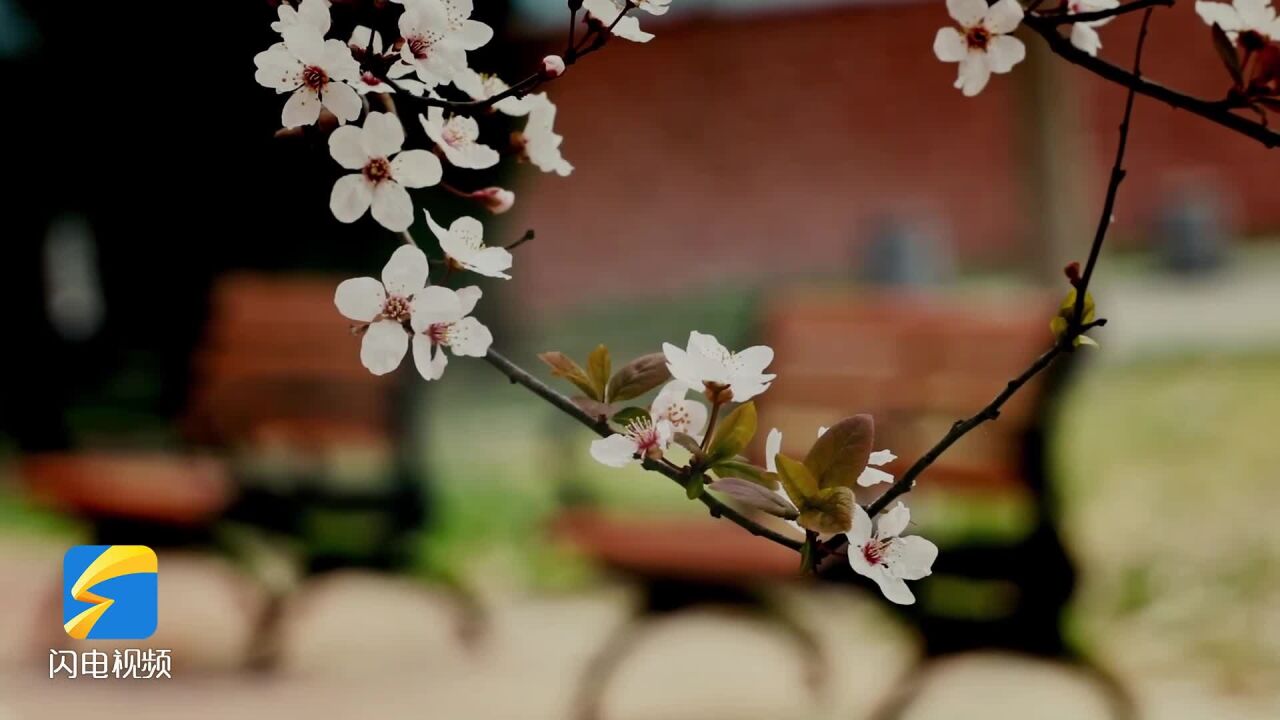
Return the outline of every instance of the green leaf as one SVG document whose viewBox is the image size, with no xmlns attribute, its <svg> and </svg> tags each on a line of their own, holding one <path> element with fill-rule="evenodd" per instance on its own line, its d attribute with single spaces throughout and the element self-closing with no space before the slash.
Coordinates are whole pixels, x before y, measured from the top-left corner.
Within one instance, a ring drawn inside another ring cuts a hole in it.
<svg viewBox="0 0 1280 720">
<path fill-rule="evenodd" d="M 1051 320 L 1050 328 L 1055 338 L 1061 340 L 1070 327 L 1070 321 L 1074 315 L 1074 308 L 1078 291 L 1074 289 L 1069 291 L 1060 305 L 1057 315 Z M 1096 306 L 1091 293 L 1086 291 L 1082 311 L 1081 325 L 1093 322 L 1095 318 Z M 1095 341 L 1083 336 L 1079 336 L 1074 339 L 1073 345 L 1078 347 L 1083 344 L 1097 345 Z"/>
<path fill-rule="evenodd" d="M 553 376 L 565 379 L 572 383 L 593 400 L 604 402 L 603 392 L 595 387 L 585 370 L 564 353 L 556 351 L 540 353 L 537 357 L 551 368 Z"/>
<path fill-rule="evenodd" d="M 609 381 L 607 388 L 607 396 L 612 403 L 633 399 L 667 382 L 671 376 L 666 364 L 665 356 L 661 353 L 652 353 L 632 360 L 617 371 Z"/>
<path fill-rule="evenodd" d="M 757 416 L 754 403 L 748 402 L 739 406 L 720 421 L 717 426 L 706 454 L 708 462 L 713 465 L 741 454 L 753 438 L 757 429 Z"/>
<path fill-rule="evenodd" d="M 611 419 L 615 424 L 625 427 L 636 421 L 647 421 L 651 419 L 648 411 L 643 408 L 637 407 L 626 407 L 614 414 Z"/>
<path fill-rule="evenodd" d="M 784 490 L 795 505 L 802 510 L 806 505 L 807 500 L 817 495 L 819 488 L 816 480 L 805 465 L 778 452 L 775 459 L 778 470 L 778 476 Z"/>
<path fill-rule="evenodd" d="M 844 487 L 854 489 L 858 478 L 865 468 L 872 449 L 874 425 L 871 415 L 861 414 L 841 420 L 827 430 L 811 447 L 804 460 L 804 464 L 817 481 L 819 488 Z"/>
<path fill-rule="evenodd" d="M 699 498 L 702 494 L 705 486 L 706 476 L 700 473 L 690 480 L 685 486 L 688 499 L 695 500 Z"/>
<path fill-rule="evenodd" d="M 776 475 L 754 465 L 740 458 L 734 458 L 729 460 L 720 461 L 710 468 L 719 477 L 725 478 L 730 477 L 745 479 L 769 490 L 775 490 L 780 486 Z"/>
<path fill-rule="evenodd" d="M 1243 88 L 1244 84 L 1241 65 L 1235 44 L 1230 39 L 1224 30 L 1215 23 L 1211 27 L 1214 47 L 1233 80 L 1237 88 Z"/>
<path fill-rule="evenodd" d="M 673 436 L 673 442 L 691 453 L 696 460 L 701 460 L 703 456 L 700 446 L 697 440 L 686 433 L 680 432 L 676 432 Z"/>
<path fill-rule="evenodd" d="M 608 349 L 605 345 L 600 344 L 588 356 L 587 372 L 592 384 L 598 391 L 600 398 L 611 403 L 613 399 L 607 396 L 606 390 L 611 373 L 611 361 Z"/>
<path fill-rule="evenodd" d="M 853 491 L 846 487 L 841 486 L 821 489 L 816 495 L 808 499 L 804 505 L 800 506 L 800 513 L 797 519 L 798 524 L 807 529 L 821 534 L 836 534 L 846 532 L 851 528 L 855 498 Z"/>
</svg>

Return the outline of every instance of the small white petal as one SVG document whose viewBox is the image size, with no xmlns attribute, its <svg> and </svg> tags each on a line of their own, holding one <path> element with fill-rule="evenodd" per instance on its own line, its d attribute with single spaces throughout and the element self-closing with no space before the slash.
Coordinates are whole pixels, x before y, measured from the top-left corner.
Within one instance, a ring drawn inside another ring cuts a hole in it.
<svg viewBox="0 0 1280 720">
<path fill-rule="evenodd" d="M 1024 12 L 1022 7 L 1017 0 L 1000 0 L 985 11 L 983 25 L 993 33 L 1005 34 L 1014 31 L 1023 20 Z"/>
<path fill-rule="evenodd" d="M 427 337 L 421 334 L 415 334 L 413 341 L 413 352 L 415 367 L 423 378 L 429 381 L 439 379 L 443 374 L 448 362 L 447 357 L 441 348 L 435 347 Z"/>
<path fill-rule="evenodd" d="M 927 539 L 916 536 L 901 537 L 895 542 L 897 553 L 897 559 L 894 570 L 895 575 L 905 580 L 917 580 L 932 574 L 932 566 L 938 555 L 938 549 L 936 545 Z"/>
<path fill-rule="evenodd" d="M 366 118 L 363 127 L 362 141 L 365 150 L 369 157 L 379 157 L 386 158 L 398 152 L 402 147 L 404 140 L 404 130 L 398 118 L 390 113 L 370 112 Z"/>
<path fill-rule="evenodd" d="M 397 232 L 407 230 L 412 223 L 413 217 L 413 208 L 411 199 L 406 189 L 398 183 L 393 181 L 382 181 L 374 188 L 371 206 L 373 217 L 382 225 L 388 229 Z"/>
<path fill-rule="evenodd" d="M 351 170 L 362 170 L 370 159 L 363 147 L 361 139 L 363 130 L 355 126 L 346 125 L 336 129 L 329 137 L 329 146 L 331 155 L 343 168 Z"/>
<path fill-rule="evenodd" d="M 961 26 L 967 28 L 975 26 L 984 18 L 988 11 L 987 3 L 983 0 L 947 0 L 946 6 L 951 17 Z"/>
<path fill-rule="evenodd" d="M 362 322 L 372 322 L 382 311 L 386 298 L 382 283 L 371 276 L 344 280 L 336 289 L 334 301 L 337 308 L 342 315 L 350 319 Z"/>
<path fill-rule="evenodd" d="M 1010 71 L 1014 66 L 1025 58 L 1025 46 L 1020 39 L 1006 35 L 1001 35 L 991 39 L 988 46 L 987 53 L 988 63 L 992 73 L 1005 73 Z"/>
<path fill-rule="evenodd" d="M 902 579 L 891 577 L 882 574 L 873 578 L 876 582 L 882 593 L 887 599 L 896 604 L 909 605 L 915 602 L 915 596 Z"/>
<path fill-rule="evenodd" d="M 963 35 L 953 27 L 946 27 L 938 30 L 935 39 L 933 47 L 936 57 L 943 62 L 960 62 L 968 52 L 968 47 Z"/>
<path fill-rule="evenodd" d="M 340 221 L 346 223 L 352 223 L 361 217 L 369 207 L 373 196 L 372 186 L 362 174 L 350 174 L 342 177 L 335 184 L 331 194 L 330 207 L 335 217 Z"/>
<path fill-rule="evenodd" d="M 358 118 L 362 105 L 359 95 L 352 87 L 343 83 L 331 81 L 326 86 L 322 94 L 323 106 L 336 116 L 340 123 L 350 122 Z"/>
<path fill-rule="evenodd" d="M 314 124 L 318 118 L 321 108 L 320 98 L 315 91 L 304 86 L 293 92 L 283 107 L 281 120 L 284 128 L 291 128 Z"/>
<path fill-rule="evenodd" d="M 991 73 L 987 59 L 987 53 L 971 51 L 966 56 L 959 64 L 957 81 L 955 86 L 960 89 L 965 96 L 974 97 L 981 92 L 987 84 Z"/>
<path fill-rule="evenodd" d="M 894 478 L 892 474 L 873 467 L 866 467 L 859 476 L 857 480 L 858 485 L 865 487 L 870 487 L 879 484 L 892 482 Z"/>
<path fill-rule="evenodd" d="M 382 375 L 397 369 L 407 350 L 410 337 L 400 323 L 389 320 L 381 320 L 371 324 L 366 331 L 362 340 L 361 351 L 361 363 L 375 375 Z"/>
<path fill-rule="evenodd" d="M 851 548 L 860 547 L 873 536 L 873 522 L 864 509 L 855 503 L 853 511 L 853 519 L 851 529 L 845 533 Z M 852 550 L 849 554 L 851 559 L 855 554 Z"/>
<path fill-rule="evenodd" d="M 467 313 L 462 312 L 461 304 L 456 291 L 437 285 L 432 285 L 415 294 L 411 308 L 411 324 L 416 333 L 421 333 L 434 324 L 457 322 Z"/>
<path fill-rule="evenodd" d="M 782 433 L 778 428 L 773 428 L 769 432 L 766 438 L 765 446 L 766 464 L 766 469 L 770 472 L 777 473 L 776 456 L 781 450 L 781 445 L 783 437 Z"/>
<path fill-rule="evenodd" d="M 489 329 L 473 317 L 464 317 L 449 329 L 449 348 L 457 356 L 484 357 L 492 344 L 493 338 Z"/>
<path fill-rule="evenodd" d="M 459 288 L 455 293 L 458 303 L 458 310 L 460 313 L 460 317 L 471 313 L 482 296 L 482 292 L 480 288 L 476 286 L 470 286 Z"/>
<path fill-rule="evenodd" d="M 429 274 L 429 262 L 425 253 L 414 245 L 400 245 L 382 269 L 382 282 L 388 293 L 402 297 L 412 297 L 426 286 Z"/>
<path fill-rule="evenodd" d="M 876 523 L 876 536 L 881 539 L 899 536 L 910 523 L 910 511 L 902 502 L 898 502 L 895 506 L 884 513 Z"/>
<path fill-rule="evenodd" d="M 592 442 L 590 448 L 590 455 L 599 462 L 610 467 L 623 467 L 634 460 L 637 449 L 636 443 L 628 435 L 614 434 L 608 437 L 599 439 Z"/>
<path fill-rule="evenodd" d="M 409 150 L 398 154 L 391 160 L 391 170 L 393 178 L 399 183 L 410 188 L 420 188 L 434 185 L 440 182 L 442 175 L 442 167 L 438 158 L 428 150 Z"/>
</svg>

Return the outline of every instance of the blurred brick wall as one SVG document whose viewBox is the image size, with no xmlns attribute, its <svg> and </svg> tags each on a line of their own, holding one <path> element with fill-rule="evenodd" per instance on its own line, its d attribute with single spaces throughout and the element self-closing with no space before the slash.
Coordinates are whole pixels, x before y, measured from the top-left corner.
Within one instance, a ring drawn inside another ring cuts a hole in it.
<svg viewBox="0 0 1280 720">
<path fill-rule="evenodd" d="M 658 28 L 658 38 L 643 47 L 618 41 L 574 69 L 570 78 L 550 87 L 567 158 L 578 168 L 569 179 L 543 179 L 525 187 L 512 222 L 538 229 L 537 260 L 525 263 L 517 280 L 520 293 L 543 309 L 579 303 L 587 292 L 623 295 L 657 293 L 698 283 L 711 265 L 752 276 L 851 269 L 872 220 L 888 211 L 937 220 L 964 263 L 1008 266 L 1027 254 L 1026 243 L 1037 234 L 1034 208 L 1027 207 L 1019 147 L 1018 86 L 1028 75 L 996 76 L 982 96 L 968 100 L 951 88 L 956 68 L 933 59 L 932 35 L 949 20 L 941 2 L 727 19 L 704 18 Z M 1252 232 L 1280 227 L 1280 204 L 1275 182 L 1280 153 L 1157 103 L 1140 98 L 1118 219 L 1120 235 L 1138 236 L 1163 196 L 1188 183 L 1203 183 L 1219 192 L 1240 228 Z M 1156 13 L 1144 68 L 1146 75 L 1209 98 L 1222 95 L 1226 81 L 1206 31 L 1187 2 Z M 1069 66 L 1083 119 L 1088 208 L 1100 203 L 1124 92 Z M 1105 58 L 1128 66 L 1139 20 L 1135 15 L 1102 28 Z"/>
</svg>

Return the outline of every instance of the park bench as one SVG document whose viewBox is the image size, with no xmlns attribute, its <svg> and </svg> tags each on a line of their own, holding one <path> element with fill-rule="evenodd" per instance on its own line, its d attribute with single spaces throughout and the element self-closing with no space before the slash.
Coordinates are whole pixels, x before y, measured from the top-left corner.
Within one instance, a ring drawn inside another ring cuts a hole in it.
<svg viewBox="0 0 1280 720">
<path fill-rule="evenodd" d="M 202 343 L 194 354 L 188 408 L 180 423 L 185 443 L 198 451 L 119 453 L 76 451 L 28 455 L 20 470 L 33 495 L 90 523 L 95 543 L 140 543 L 159 548 L 228 548 L 223 530 L 232 522 L 276 538 L 287 537 L 303 548 L 301 568 L 310 573 L 345 566 L 402 568 L 415 540 L 411 536 L 424 522 L 424 502 L 419 484 L 411 478 L 393 449 L 400 415 L 394 376 L 372 376 L 358 361 L 359 340 L 333 306 L 334 279 L 322 277 L 281 277 L 243 273 L 219 277 L 211 291 L 210 313 Z M 325 531 L 357 545 L 312 547 L 307 541 Z"/>
<path fill-rule="evenodd" d="M 780 292 L 766 300 L 759 339 L 777 352 L 770 370 L 779 375 L 770 390 L 756 399 L 763 423 L 755 442 L 754 459 L 763 464 L 763 438 L 770 426 L 784 431 L 784 452 L 802 457 L 821 426 L 855 413 L 872 413 L 877 424 L 876 448 L 893 449 L 899 459 L 885 469 L 897 475 L 945 434 L 953 422 L 976 412 L 1052 342 L 1047 323 L 1056 303 L 1045 294 L 1011 291 L 954 295 L 891 290 L 861 291 L 833 288 Z M 1027 510 L 1027 531 L 1015 538 L 944 543 L 934 576 L 914 585 L 922 602 L 900 611 L 921 631 L 924 649 L 922 665 L 949 654 L 991 647 L 1071 661 L 1096 675 L 1122 715 L 1128 700 L 1111 677 L 1066 646 L 1060 631 L 1060 616 L 1074 585 L 1072 569 L 1057 532 L 1045 454 L 1046 429 L 1067 365 L 1030 382 L 1004 409 L 1000 418 L 965 437 L 926 472 L 911 499 L 958 492 L 980 502 L 1010 502 Z M 602 646 L 579 690 L 579 718 L 596 718 L 609 677 L 636 641 L 638 626 L 651 619 L 708 602 L 747 607 L 791 633 L 805 653 L 810 682 L 822 682 L 822 662 L 811 630 L 767 598 L 769 586 L 797 577 L 798 557 L 731 524 L 704 517 L 684 519 L 620 519 L 579 507 L 563 514 L 555 531 L 605 568 L 638 583 L 644 598 L 635 617 Z M 958 582 L 984 606 L 977 616 L 947 610 L 947 590 Z M 905 682 L 877 717 L 897 717 L 911 695 Z M 875 589 L 846 568 L 840 580 Z M 860 490 L 859 500 L 865 504 L 885 487 Z M 924 675 L 919 665 L 907 677 Z"/>
</svg>

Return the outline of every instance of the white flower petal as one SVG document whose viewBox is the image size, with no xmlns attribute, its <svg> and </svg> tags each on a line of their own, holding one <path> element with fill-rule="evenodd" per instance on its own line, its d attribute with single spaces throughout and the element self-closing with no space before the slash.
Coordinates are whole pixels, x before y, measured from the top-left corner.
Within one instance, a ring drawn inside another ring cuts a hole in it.
<svg viewBox="0 0 1280 720">
<path fill-rule="evenodd" d="M 897 556 L 893 574 L 905 580 L 918 580 L 931 574 L 933 565 L 938 555 L 938 549 L 936 545 L 927 539 L 916 536 L 901 537 L 895 541 Z"/>
<path fill-rule="evenodd" d="M 379 157 L 386 158 L 398 152 L 402 147 L 404 140 L 404 130 L 398 118 L 391 113 L 371 112 L 367 115 L 363 126 L 362 143 L 369 157 Z"/>
<path fill-rule="evenodd" d="M 452 325 L 449 331 L 449 348 L 455 355 L 475 357 L 482 357 L 486 355 L 493 341 L 491 331 L 474 317 L 465 317 Z"/>
<path fill-rule="evenodd" d="M 1215 24 L 1225 31 L 1232 32 L 1237 32 L 1244 29 L 1244 25 L 1239 13 L 1230 4 L 1218 2 L 1208 2 L 1201 0 L 1195 3 L 1195 11 L 1207 25 Z"/>
<path fill-rule="evenodd" d="M 884 574 L 879 574 L 873 577 L 884 596 L 893 603 L 903 605 L 909 605 L 915 602 L 915 596 L 902 579 L 891 577 Z"/>
<path fill-rule="evenodd" d="M 283 127 L 290 128 L 314 124 L 318 118 L 321 108 L 320 98 L 315 91 L 304 86 L 293 92 L 283 107 L 281 119 Z"/>
<path fill-rule="evenodd" d="M 451 35 L 451 40 L 456 42 L 465 50 L 475 50 L 485 45 L 492 39 L 494 32 L 492 28 L 486 24 L 473 20 L 465 20 L 460 29 Z"/>
<path fill-rule="evenodd" d="M 1000 0 L 985 11 L 983 25 L 993 33 L 1005 34 L 1014 31 L 1023 20 L 1024 14 L 1022 7 L 1017 0 Z"/>
<path fill-rule="evenodd" d="M 776 428 L 772 428 L 767 435 L 765 443 L 766 469 L 770 472 L 777 473 L 776 456 L 781 450 L 781 445 L 783 437 L 782 432 Z"/>
<path fill-rule="evenodd" d="M 970 51 L 963 60 L 959 62 L 958 77 L 954 87 L 961 89 L 963 94 L 970 97 L 975 96 L 981 92 L 987 84 L 991 73 L 988 63 L 986 52 Z"/>
<path fill-rule="evenodd" d="M 471 313 L 482 296 L 482 292 L 480 288 L 476 286 L 469 286 L 467 287 L 459 288 L 455 293 L 458 303 L 458 310 L 461 317 Z"/>
<path fill-rule="evenodd" d="M 883 513 L 876 523 L 876 536 L 882 539 L 899 536 L 910 523 L 910 511 L 902 502 L 898 502 L 894 507 Z"/>
<path fill-rule="evenodd" d="M 292 55 L 305 65 L 320 66 L 324 64 L 325 54 L 325 46 L 323 35 L 316 29 L 306 25 L 296 24 L 283 29 L 281 33 L 284 44 Z"/>
<path fill-rule="evenodd" d="M 895 477 L 891 474 L 873 467 L 866 467 L 859 476 L 857 480 L 858 485 L 865 487 L 870 487 L 882 483 L 891 483 Z"/>
<path fill-rule="evenodd" d="M 936 57 L 943 62 L 959 62 L 964 58 L 968 51 L 967 43 L 962 33 L 952 27 L 946 27 L 938 30 L 934 42 L 933 49 Z"/>
<path fill-rule="evenodd" d="M 896 460 L 897 456 L 889 450 L 880 450 L 872 452 L 869 456 L 868 464 L 876 466 L 883 466 Z"/>
<path fill-rule="evenodd" d="M 853 518 L 851 528 L 846 534 L 851 550 L 849 554 L 851 559 L 855 554 L 851 549 L 861 547 L 873 536 L 873 522 L 865 510 L 859 505 L 855 504 L 853 510 Z"/>
<path fill-rule="evenodd" d="M 1014 66 L 1025 58 L 1025 46 L 1020 39 L 1006 35 L 1001 35 L 991 39 L 988 45 L 987 53 L 988 63 L 992 73 L 1005 73 L 1010 71 Z"/>
<path fill-rule="evenodd" d="M 345 280 L 339 284 L 335 292 L 334 302 L 340 313 L 347 318 L 362 322 L 372 322 L 382 311 L 386 298 L 382 283 L 371 277 L 359 277 Z"/>
<path fill-rule="evenodd" d="M 429 262 L 425 253 L 415 245 L 402 245 L 396 249 L 382 271 L 382 281 L 388 293 L 402 297 L 412 297 L 426 286 L 429 275 Z"/>
<path fill-rule="evenodd" d="M 429 381 L 439 379 L 443 374 L 448 362 L 447 357 L 441 348 L 433 346 L 432 342 L 425 335 L 415 334 L 413 341 L 413 352 L 415 367 L 423 378 Z"/>
<path fill-rule="evenodd" d="M 1096 30 L 1085 23 L 1075 23 L 1072 27 L 1070 35 L 1070 41 L 1077 48 L 1091 55 L 1096 56 L 1101 46 L 1100 36 Z"/>
<path fill-rule="evenodd" d="M 325 86 L 322 96 L 323 106 L 337 117 L 340 123 L 350 122 L 359 117 L 362 105 L 359 95 L 356 90 L 346 84 L 339 82 L 331 81 Z"/>
<path fill-rule="evenodd" d="M 952 19 L 965 28 L 973 27 L 983 20 L 988 11 L 987 3 L 983 0 L 947 0 L 946 6 Z"/>
<path fill-rule="evenodd" d="M 382 375 L 397 369 L 407 350 L 410 337 L 400 323 L 389 320 L 381 320 L 371 324 L 366 331 L 362 340 L 360 357 L 363 365 L 375 375 Z"/>
<path fill-rule="evenodd" d="M 411 308 L 411 324 L 416 333 L 423 333 L 431 324 L 457 322 L 467 313 L 462 312 L 461 302 L 456 291 L 437 285 L 432 285 L 415 294 Z"/>
<path fill-rule="evenodd" d="M 431 151 L 414 149 L 399 153 L 391 160 L 391 170 L 393 178 L 399 183 L 410 188 L 418 188 L 436 185 L 442 178 L 442 167 L 438 158 Z"/>
<path fill-rule="evenodd" d="M 345 125 L 334 130 L 328 141 L 331 155 L 343 168 L 351 170 L 360 170 L 364 168 L 370 158 L 362 146 L 361 137 L 364 130 L 355 126 Z"/>
<path fill-rule="evenodd" d="M 608 437 L 597 439 L 590 444 L 590 455 L 599 462 L 610 467 L 623 467 L 634 460 L 637 449 L 636 443 L 628 436 L 620 434 L 614 434 Z"/>
<path fill-rule="evenodd" d="M 397 232 L 407 230 L 412 223 L 413 217 L 413 208 L 411 199 L 406 189 L 395 181 L 384 181 L 377 184 L 373 190 L 373 197 L 371 205 L 373 217 L 382 225 L 388 229 Z"/>
<path fill-rule="evenodd" d="M 330 207 L 335 217 L 340 221 L 346 223 L 352 223 L 361 217 L 369 207 L 373 196 L 373 190 L 367 179 L 362 174 L 350 174 L 342 177 L 335 184 L 331 194 Z"/>
</svg>

